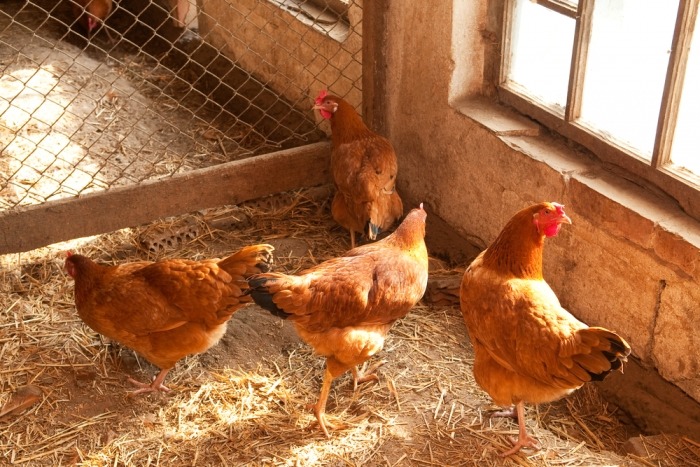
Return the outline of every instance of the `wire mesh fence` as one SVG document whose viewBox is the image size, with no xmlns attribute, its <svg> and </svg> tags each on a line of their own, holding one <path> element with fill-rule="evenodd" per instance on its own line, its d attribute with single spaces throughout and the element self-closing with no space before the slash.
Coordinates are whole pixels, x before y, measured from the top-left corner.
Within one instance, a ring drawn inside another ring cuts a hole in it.
<svg viewBox="0 0 700 467">
<path fill-rule="evenodd" d="M 153 179 L 317 141 L 325 136 L 311 108 L 315 91 L 326 88 L 359 106 L 361 100 L 362 0 L 113 0 L 8 0 L 0 5 L 0 211 Z"/>
</svg>

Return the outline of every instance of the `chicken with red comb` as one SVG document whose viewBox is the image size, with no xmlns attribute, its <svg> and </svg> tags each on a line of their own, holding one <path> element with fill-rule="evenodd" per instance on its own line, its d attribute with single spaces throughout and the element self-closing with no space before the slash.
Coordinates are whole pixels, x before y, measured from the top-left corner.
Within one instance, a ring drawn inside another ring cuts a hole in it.
<svg viewBox="0 0 700 467">
<path fill-rule="evenodd" d="M 518 415 L 519 435 L 512 449 L 502 452 L 503 456 L 514 454 L 524 447 L 539 448 L 538 443 L 526 430 L 524 404 L 550 402 L 560 399 L 588 382 L 601 380 L 614 370 L 621 370 L 631 350 L 627 342 L 615 332 L 601 327 L 589 327 L 563 308 L 554 292 L 543 278 L 543 251 L 545 238 L 556 236 L 563 225 L 572 222 L 560 203 L 543 202 L 524 208 L 513 216 L 492 244 L 477 257 L 465 271 L 460 290 L 460 305 L 474 351 L 473 373 L 476 381 L 492 398 L 496 404 L 512 408 L 498 415 Z"/>
<path fill-rule="evenodd" d="M 318 110 L 323 118 L 330 120 L 332 145 L 331 154 L 331 172 L 336 191 L 331 206 L 332 215 L 335 221 L 350 232 L 350 247 L 355 248 L 355 232 L 362 234 L 369 240 L 376 240 L 379 234 L 390 229 L 403 214 L 403 203 L 395 187 L 398 170 L 397 157 L 389 140 L 369 129 L 349 102 L 339 97 L 329 94 L 323 89 L 315 100 L 314 109 Z"/>
</svg>

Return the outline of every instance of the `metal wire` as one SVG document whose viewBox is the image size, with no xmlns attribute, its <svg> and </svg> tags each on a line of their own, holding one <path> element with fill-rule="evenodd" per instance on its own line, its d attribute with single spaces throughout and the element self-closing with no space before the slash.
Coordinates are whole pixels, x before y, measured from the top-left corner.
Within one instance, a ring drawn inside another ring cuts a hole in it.
<svg viewBox="0 0 700 467">
<path fill-rule="evenodd" d="M 325 136 L 311 109 L 314 93 L 325 88 L 358 106 L 361 102 L 361 0 L 189 0 L 183 27 L 179 27 L 177 0 L 114 0 L 111 13 L 88 33 L 83 4 L 109 0 L 8 0 L 0 5 L 0 211 L 130 184 L 318 141 Z"/>
</svg>

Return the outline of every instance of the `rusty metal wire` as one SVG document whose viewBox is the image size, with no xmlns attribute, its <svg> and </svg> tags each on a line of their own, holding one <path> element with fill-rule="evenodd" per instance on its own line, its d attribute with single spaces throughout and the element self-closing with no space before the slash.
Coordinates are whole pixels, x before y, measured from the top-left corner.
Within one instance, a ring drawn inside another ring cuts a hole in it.
<svg viewBox="0 0 700 467">
<path fill-rule="evenodd" d="M 314 94 L 324 87 L 358 105 L 361 101 L 362 0 L 187 0 L 182 28 L 178 23 L 177 0 L 114 0 L 111 13 L 88 33 L 81 4 L 105 2 L 109 0 L 6 0 L 0 6 L 0 211 L 140 182 L 317 141 L 325 136 L 311 107 Z"/>
</svg>

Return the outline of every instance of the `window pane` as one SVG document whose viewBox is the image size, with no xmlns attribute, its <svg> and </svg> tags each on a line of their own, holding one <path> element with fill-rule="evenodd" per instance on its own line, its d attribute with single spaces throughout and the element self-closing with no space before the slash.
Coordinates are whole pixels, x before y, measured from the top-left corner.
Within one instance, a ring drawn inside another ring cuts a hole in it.
<svg viewBox="0 0 700 467">
<path fill-rule="evenodd" d="M 509 62 L 507 66 L 507 83 L 516 85 L 521 92 L 540 101 L 546 105 L 556 107 L 562 115 L 566 102 L 575 24 L 574 20 L 527 0 L 515 0 L 510 36 L 511 40 Z"/>
<path fill-rule="evenodd" d="M 595 0 L 579 123 L 610 136 L 615 141 L 630 148 L 645 159 L 651 160 L 671 45 L 678 7 L 678 0 Z"/>
<path fill-rule="evenodd" d="M 671 151 L 671 161 L 677 167 L 694 173 L 696 177 L 700 177 L 700 152 L 697 138 L 700 127 L 700 41 L 698 37 L 700 33 L 696 26 L 690 48 L 680 104 L 678 118 Z"/>
</svg>

